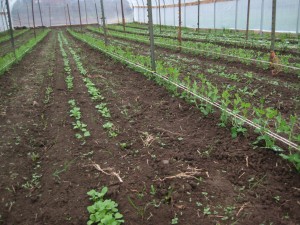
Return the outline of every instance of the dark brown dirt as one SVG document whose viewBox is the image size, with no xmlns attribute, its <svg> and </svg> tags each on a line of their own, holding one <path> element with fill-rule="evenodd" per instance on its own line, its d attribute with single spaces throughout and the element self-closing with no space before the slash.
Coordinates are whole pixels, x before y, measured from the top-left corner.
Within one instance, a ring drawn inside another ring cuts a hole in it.
<svg viewBox="0 0 300 225">
<path fill-rule="evenodd" d="M 178 224 L 299 224 L 300 177 L 291 166 L 272 152 L 264 149 L 252 149 L 251 143 L 255 137 L 251 135 L 232 140 L 229 130 L 218 128 L 218 116 L 203 117 L 198 110 L 181 100 L 173 97 L 164 89 L 142 75 L 114 61 L 65 34 L 74 50 L 81 56 L 82 63 L 88 71 L 88 75 L 101 91 L 111 111 L 112 120 L 119 130 L 119 135 L 115 138 L 109 138 L 102 127 L 104 122 L 94 108 L 96 103 L 91 100 L 73 60 L 68 52 L 74 78 L 74 88 L 72 92 L 67 91 L 63 63 L 57 40 L 57 32 L 53 31 L 51 37 L 44 41 L 18 65 L 14 67 L 0 79 L 1 109 L 5 109 L 1 114 L 0 127 L 1 131 L 0 154 L 1 175 L 0 190 L 0 212 L 2 224 L 42 225 L 85 224 L 88 218 L 86 207 L 90 204 L 86 192 L 94 188 L 99 190 L 103 186 L 110 187 L 108 197 L 118 202 L 127 224 L 137 225 L 170 224 L 173 217 L 178 217 Z M 84 146 L 75 139 L 69 114 L 68 99 L 75 98 L 82 111 L 82 119 L 87 125 L 92 135 Z M 110 167 L 119 172 L 124 182 L 120 184 L 115 177 L 104 175 L 91 166 L 92 162 L 99 164 L 103 168 Z M 200 173 L 196 178 L 165 178 L 189 170 L 189 168 L 198 168 Z M 23 184 L 32 179 L 32 174 L 42 175 L 37 185 L 30 189 L 25 189 Z M 44 103 L 46 86 L 53 88 L 49 103 Z M 39 157 L 35 162 L 28 156 L 29 151 L 39 153 Z M 147 144 L 145 140 L 146 135 L 154 137 L 153 142 Z M 128 148 L 120 149 L 120 143 L 128 143 Z M 155 193 L 150 194 L 151 184 L 155 189 Z M 128 202 L 130 198 L 135 207 Z M 212 214 L 204 214 L 204 210 Z"/>
</svg>

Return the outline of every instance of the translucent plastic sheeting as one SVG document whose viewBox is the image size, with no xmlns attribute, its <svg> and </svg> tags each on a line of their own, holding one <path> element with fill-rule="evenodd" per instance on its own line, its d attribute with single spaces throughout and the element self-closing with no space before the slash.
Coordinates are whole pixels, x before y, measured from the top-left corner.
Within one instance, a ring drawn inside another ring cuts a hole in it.
<svg viewBox="0 0 300 225">
<path fill-rule="evenodd" d="M 79 12 L 78 7 L 78 0 L 40 0 L 42 20 L 40 15 L 38 1 L 34 0 L 34 4 L 35 26 L 42 26 L 42 22 L 44 26 L 50 26 L 50 22 L 52 26 L 69 25 L 71 20 L 72 25 L 76 24 L 76 25 L 80 24 Z M 14 2 L 10 0 L 10 5 L 12 17 L 13 27 L 28 26 L 33 26 L 31 0 L 14 0 Z M 83 24 L 90 24 L 97 23 L 97 19 L 96 8 L 98 13 L 99 21 L 102 17 L 101 13 L 100 0 L 79 0 L 80 4 L 81 15 L 81 19 Z M 104 6 L 105 15 L 107 23 L 116 23 L 121 20 L 121 0 L 103 0 Z M 131 3 L 127 0 L 123 0 L 125 18 L 127 22 L 132 22 L 133 18 L 133 12 Z M 3 25 L 1 20 L 0 23 L 0 30 L 3 30 Z M 69 6 L 70 17 L 70 21 L 69 20 L 67 5 Z"/>
<path fill-rule="evenodd" d="M 230 1 L 222 1 L 214 3 L 204 3 L 200 4 L 200 28 L 215 28 L 220 29 L 224 28 L 229 29 L 235 29 L 236 11 L 236 0 Z M 298 8 L 300 0 L 277 0 L 276 32 L 296 32 L 297 28 L 298 12 Z M 260 30 L 261 26 L 264 31 L 271 31 L 272 0 L 251 0 L 250 11 L 250 22 L 249 26 L 251 30 Z M 198 8 L 197 4 L 192 6 L 182 6 L 182 25 L 193 28 L 197 28 L 198 14 Z M 164 1 L 160 0 L 161 8 L 161 21 L 162 25 L 178 25 L 178 7 L 168 7 L 164 8 Z M 247 5 L 248 0 L 238 0 L 237 15 L 237 29 L 246 29 Z M 134 8 L 134 20 L 136 21 L 143 22 L 147 20 L 147 10 L 144 8 Z M 153 20 L 155 24 L 159 24 L 159 13 L 158 8 L 153 8 Z M 165 4 L 168 5 L 173 4 L 173 0 L 165 0 Z M 159 0 L 152 0 L 153 7 L 157 5 Z M 182 3 L 197 2 L 189 0 L 181 0 Z M 138 2 L 142 7 L 141 0 L 131 0 L 135 6 L 134 2 Z M 174 4 L 178 4 L 178 0 L 174 0 Z"/>
</svg>

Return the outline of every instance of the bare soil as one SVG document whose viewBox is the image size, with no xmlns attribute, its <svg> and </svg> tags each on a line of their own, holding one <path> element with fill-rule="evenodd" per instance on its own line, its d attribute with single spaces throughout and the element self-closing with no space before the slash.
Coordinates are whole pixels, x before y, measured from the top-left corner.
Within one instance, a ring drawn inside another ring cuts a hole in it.
<svg viewBox="0 0 300 225">
<path fill-rule="evenodd" d="M 171 224 L 172 218 L 178 218 L 178 224 L 300 224 L 300 182 L 299 175 L 292 166 L 271 151 L 258 148 L 254 150 L 251 144 L 255 138 L 253 134 L 233 140 L 228 130 L 217 126 L 218 115 L 203 117 L 198 110 L 182 100 L 171 96 L 165 89 L 152 81 L 80 42 L 76 41 L 64 32 L 74 50 L 80 55 L 83 65 L 88 71 L 88 76 L 101 91 L 111 111 L 112 120 L 119 130 L 119 136 L 110 139 L 102 126 L 104 122 L 95 109 L 95 102 L 91 101 L 80 74 L 66 46 L 74 78 L 74 88 L 71 92 L 67 90 L 63 63 L 57 40 L 57 31 L 53 30 L 49 36 L 18 64 L 0 78 L 0 197 L 0 224 L 7 225 L 15 224 L 36 225 L 86 224 L 88 217 L 87 206 L 91 204 L 86 193 L 92 189 L 100 190 L 102 186 L 108 186 L 109 190 L 108 197 L 119 203 L 119 208 L 128 225 L 160 225 Z M 82 112 L 82 119 L 87 125 L 92 135 L 83 146 L 74 136 L 75 132 L 72 128 L 73 119 L 69 115 L 69 106 L 67 102 L 75 98 Z M 105 175 L 94 168 L 91 163 L 96 163 L 102 168 L 110 168 L 119 173 L 124 182 L 120 183 L 115 177 Z M 197 169 L 198 173 L 195 177 L 184 178 L 177 175 Z M 53 90 L 47 102 L 46 90 L 49 86 Z M 128 147 L 122 150 L 119 143 L 127 143 Z M 150 194 L 151 184 L 156 190 Z M 32 157 L 34 152 L 40 157 Z"/>
</svg>

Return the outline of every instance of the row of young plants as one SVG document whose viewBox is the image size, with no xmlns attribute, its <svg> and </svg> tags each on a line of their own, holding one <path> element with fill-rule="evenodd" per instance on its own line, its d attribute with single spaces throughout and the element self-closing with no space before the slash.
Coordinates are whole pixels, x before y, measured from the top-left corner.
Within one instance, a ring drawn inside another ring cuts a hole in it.
<svg viewBox="0 0 300 225">
<path fill-rule="evenodd" d="M 300 99 L 295 93 L 300 90 L 300 85 L 288 82 L 283 82 L 277 78 L 269 78 L 250 72 L 241 71 L 237 69 L 234 69 L 238 72 L 233 72 L 232 68 L 218 65 L 213 63 L 209 64 L 205 64 L 205 69 L 199 65 L 195 64 L 191 66 L 191 59 L 183 57 L 177 58 L 179 56 L 168 53 L 160 53 L 157 55 L 157 59 L 163 59 L 166 67 L 175 67 L 183 71 L 188 71 L 187 74 L 180 73 L 180 78 L 183 78 L 189 82 L 199 81 L 198 74 L 201 73 L 205 74 L 210 81 L 218 86 L 220 92 L 223 90 L 230 90 L 231 97 L 232 101 L 234 98 L 234 94 L 237 93 L 246 101 L 250 101 L 252 105 L 257 107 L 261 105 L 260 101 L 266 102 L 269 106 L 277 104 L 277 96 L 283 95 L 289 90 L 283 90 L 277 91 L 278 86 L 283 86 L 291 91 L 289 92 L 294 94 L 290 99 L 295 110 L 286 111 L 285 104 L 291 106 L 290 102 L 282 102 L 281 108 L 279 110 L 284 112 L 284 116 L 286 119 L 289 115 L 293 115 L 297 109 L 297 105 Z M 139 45 L 132 44 L 128 45 L 128 41 L 122 41 L 110 38 L 111 44 L 119 46 L 126 50 L 133 51 L 137 54 L 141 54 L 148 57 L 148 53 L 143 50 Z M 267 84 L 274 87 L 273 91 L 265 91 L 262 87 Z M 218 79 L 218 76 L 229 80 L 221 83 L 219 79 Z M 89 33 L 96 38 L 100 36 Z"/>
<path fill-rule="evenodd" d="M 14 38 L 15 38 L 27 32 L 28 31 L 30 30 L 28 29 L 23 29 L 21 30 L 16 30 L 13 32 Z M 11 37 L 10 34 L 7 34 L 7 35 L 0 37 L 0 44 L 3 42 L 10 40 Z"/>
<path fill-rule="evenodd" d="M 182 27 L 182 35 L 187 37 L 191 36 L 209 38 L 207 39 L 223 40 L 225 39 L 231 41 L 245 42 L 245 38 L 246 36 L 244 31 L 240 32 L 232 29 L 215 29 L 217 30 L 209 29 L 200 29 L 199 33 L 196 29 L 186 27 Z M 298 43 L 298 39 L 295 34 L 287 33 L 276 33 L 276 44 L 282 44 L 293 47 L 293 43 L 295 48 Z M 253 31 L 249 31 L 249 35 L 248 40 L 250 42 L 260 42 L 264 43 L 266 42 L 270 43 L 271 37 L 271 33 L 266 32 L 262 34 Z M 155 24 L 153 29 L 157 32 L 155 33 L 174 34 L 175 37 L 179 27 L 170 26 L 166 26 L 162 25 L 161 33 L 160 30 L 160 25 Z M 142 31 L 148 30 L 148 26 L 149 25 L 145 24 L 130 23 L 125 26 L 127 27 L 134 28 Z"/>
<path fill-rule="evenodd" d="M 86 142 L 86 138 L 90 137 L 91 135 L 88 129 L 86 124 L 81 121 L 82 117 L 80 107 L 78 107 L 76 102 L 75 99 L 72 99 L 68 101 L 70 108 L 70 117 L 73 117 L 75 121 L 71 124 L 73 124 L 73 129 L 77 131 L 75 135 L 76 138 L 84 143 Z M 71 72 L 70 62 L 69 61 L 68 56 L 63 47 L 63 43 L 61 38 L 59 35 L 58 38 L 61 53 L 63 57 L 64 65 L 64 70 L 67 76 L 65 80 L 67 85 L 68 90 L 71 91 L 73 88 L 73 79 L 74 79 Z"/>
<path fill-rule="evenodd" d="M 64 43 L 68 48 L 76 64 L 77 68 L 82 76 L 82 79 L 88 91 L 93 102 L 98 103 L 95 107 L 98 112 L 106 122 L 103 124 L 103 128 L 108 132 L 109 137 L 114 137 L 118 136 L 118 131 L 116 127 L 111 120 L 111 114 L 108 105 L 105 101 L 105 99 L 98 88 L 96 86 L 92 81 L 91 79 L 86 76 L 87 75 L 87 71 L 84 67 L 81 61 L 81 59 L 69 44 L 68 40 L 65 38 L 63 34 L 59 34 Z"/>
<path fill-rule="evenodd" d="M 300 143 L 300 135 L 296 133 L 295 126 L 298 122 L 298 117 L 295 115 L 291 116 L 289 121 L 283 119 L 282 115 L 275 109 L 271 108 L 265 108 L 263 102 L 262 102 L 260 107 L 253 107 L 251 103 L 246 101 L 236 94 L 234 100 L 230 100 L 230 93 L 226 90 L 221 93 L 218 88 L 206 79 L 204 75 L 198 75 L 201 79 L 201 86 L 195 82 L 191 83 L 187 81 L 179 79 L 179 70 L 175 68 L 166 67 L 163 61 L 157 61 L 157 73 L 162 75 L 168 78 L 168 80 L 178 85 L 182 85 L 197 95 L 203 96 L 214 102 L 218 102 L 224 110 L 221 111 L 220 123 L 218 124 L 222 127 L 226 127 L 230 126 L 233 139 L 240 134 L 246 134 L 247 128 L 242 121 L 230 116 L 224 109 L 231 109 L 234 114 L 240 115 L 244 118 L 252 118 L 253 122 L 261 125 L 262 129 L 256 129 L 255 131 L 258 135 L 257 141 L 254 143 L 259 145 L 263 144 L 265 148 L 280 152 L 281 156 L 293 162 L 298 170 L 300 170 L 300 155 L 298 151 L 291 151 L 289 155 L 285 155 L 282 149 L 275 145 L 275 140 L 266 134 L 266 131 L 271 129 L 282 135 L 286 136 L 292 141 Z M 116 58 L 124 63 L 128 63 L 126 60 L 139 64 L 147 68 L 151 68 L 151 63 L 148 57 L 135 54 L 129 51 L 126 51 L 119 47 L 113 46 L 112 45 L 106 46 L 103 41 L 94 38 L 88 35 L 68 30 L 71 35 L 76 38 L 101 51 L 112 54 L 116 54 L 111 56 Z M 163 85 L 173 94 L 182 98 L 195 105 L 206 116 L 216 111 L 213 106 L 205 101 L 200 100 L 186 91 L 181 91 L 173 84 L 157 76 L 154 76 L 150 73 L 139 67 L 129 64 L 134 69 L 152 78 L 161 85 Z M 122 56 L 121 60 L 118 56 Z"/>
<path fill-rule="evenodd" d="M 259 50 L 269 51 L 271 42 L 266 40 L 258 40 L 252 39 L 248 41 L 242 40 L 233 40 L 228 38 L 224 35 L 218 37 L 214 34 L 210 33 L 204 36 L 200 36 L 199 33 L 190 32 L 182 32 L 182 38 L 184 41 L 205 42 L 217 45 L 222 46 L 226 45 L 238 48 L 251 48 Z M 157 27 L 154 29 L 155 37 L 160 37 L 173 39 L 177 39 L 178 35 L 174 29 L 163 29 L 161 33 Z M 286 52 L 294 50 L 297 50 L 297 45 L 292 45 L 287 41 L 276 43 L 276 50 L 279 51 Z M 126 33 L 129 33 L 148 36 L 149 34 L 147 30 L 136 29 L 130 27 L 126 27 Z M 123 31 L 123 27 L 120 25 L 111 25 L 107 28 L 114 31 Z"/>
<path fill-rule="evenodd" d="M 16 49 L 16 54 L 15 56 L 13 52 L 11 52 L 2 57 L 0 57 L 0 75 L 1 75 L 10 68 L 13 64 L 18 62 L 21 61 L 24 56 L 30 51 L 40 42 L 45 38 L 50 31 L 50 30 L 47 29 L 38 34 L 36 38 L 31 38 L 27 43 Z"/>
<path fill-rule="evenodd" d="M 87 207 L 87 211 L 89 212 L 89 219 L 87 223 L 88 225 L 97 224 L 104 224 L 119 225 L 124 223 L 123 215 L 119 212 L 118 208 L 118 204 L 113 200 L 104 198 L 108 190 L 108 187 L 103 187 L 100 192 L 93 189 L 88 192 L 86 192 L 93 204 Z M 79 139 L 84 141 L 85 144 L 85 138 L 89 137 L 90 133 L 87 129 L 87 125 L 81 122 L 81 115 L 80 108 L 76 105 L 76 101 L 73 99 L 68 102 L 71 108 L 70 112 L 70 116 L 74 118 L 73 128 L 79 131 L 75 136 Z M 60 33 L 58 37 L 61 53 L 63 57 L 64 63 L 64 69 L 67 75 L 65 80 L 69 91 L 72 91 L 73 87 L 73 76 L 72 76 L 70 64 L 67 53 L 65 51 L 63 45 L 63 41 L 68 47 L 68 42 L 62 34 Z M 86 78 L 82 78 L 85 82 L 93 101 L 104 100 L 100 93 L 90 79 Z M 110 113 L 105 103 L 100 103 L 96 107 L 103 117 L 110 118 Z M 86 71 L 83 67 L 79 57 L 76 54 L 69 46 L 72 55 L 76 58 L 76 65 L 80 67 L 81 74 L 86 76 Z M 103 126 L 108 128 L 110 122 Z M 112 136 L 117 135 L 116 133 L 110 135 Z"/>
<path fill-rule="evenodd" d="M 203 56 L 218 60 L 220 58 L 229 62 L 240 62 L 244 64 L 249 66 L 254 65 L 265 70 L 269 70 L 271 64 L 257 61 L 252 61 L 253 59 L 268 62 L 270 55 L 266 53 L 254 50 L 250 50 L 230 48 L 228 49 L 208 43 L 193 42 L 189 41 L 183 41 L 181 51 L 184 52 Z M 291 55 L 282 55 L 277 57 L 280 59 L 280 64 L 288 66 L 299 68 L 299 70 L 294 69 L 286 67 L 280 67 L 279 69 L 285 72 L 296 73 L 300 77 L 300 63 L 294 62 L 290 63 L 289 60 L 291 59 L 295 59 L 295 57 Z M 120 31 L 117 32 L 111 31 L 108 34 L 114 37 L 125 39 L 142 43 L 149 44 L 149 38 L 143 35 L 131 34 L 124 33 Z M 155 38 L 155 45 L 173 50 L 177 48 L 180 49 L 177 41 L 163 38 L 159 37 L 160 38 Z M 98 33 L 103 34 L 103 31 L 93 27 L 88 27 L 89 30 Z"/>
</svg>

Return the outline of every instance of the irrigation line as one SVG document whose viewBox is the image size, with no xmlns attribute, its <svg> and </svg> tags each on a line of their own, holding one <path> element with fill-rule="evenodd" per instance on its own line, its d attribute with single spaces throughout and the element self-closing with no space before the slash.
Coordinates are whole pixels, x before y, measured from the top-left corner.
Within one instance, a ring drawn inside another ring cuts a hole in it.
<svg viewBox="0 0 300 225">
<path fill-rule="evenodd" d="M 93 44 L 91 44 L 86 41 L 81 39 L 82 41 L 91 46 L 105 53 L 106 54 L 125 62 L 128 64 L 132 65 L 150 73 L 165 80 L 166 81 L 187 92 L 196 97 L 214 106 L 222 111 L 224 111 L 233 117 L 234 117 L 254 128 L 257 129 L 262 130 L 263 128 L 259 125 L 248 119 L 240 115 L 235 113 L 231 110 L 227 108 L 225 110 L 219 103 L 213 102 L 209 99 L 208 98 L 195 93 L 190 90 L 185 86 L 181 84 L 177 84 L 176 82 L 170 80 L 165 76 L 159 74 L 149 69 L 148 69 L 141 65 L 127 60 L 127 59 L 120 56 L 114 53 L 112 53 L 108 52 L 97 46 Z M 295 143 L 269 130 L 267 130 L 264 132 L 273 138 L 283 143 L 296 150 L 300 151 L 300 147 Z"/>
</svg>

